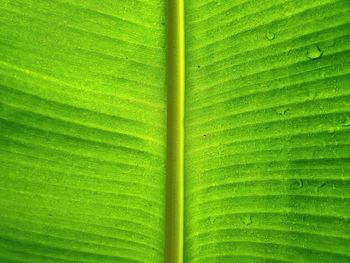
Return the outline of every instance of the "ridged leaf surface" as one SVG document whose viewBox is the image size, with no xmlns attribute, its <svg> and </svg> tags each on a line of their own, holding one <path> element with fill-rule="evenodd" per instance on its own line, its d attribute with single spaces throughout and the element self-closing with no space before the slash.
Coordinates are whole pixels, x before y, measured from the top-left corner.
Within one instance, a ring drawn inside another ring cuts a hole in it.
<svg viewBox="0 0 350 263">
<path fill-rule="evenodd" d="M 304 0 L 210 1 L 188 0 L 186 12 L 186 57 L 187 77 L 186 81 L 185 208 L 185 262 L 350 262 L 350 169 L 350 132 L 349 128 L 350 102 L 350 1 L 332 0 L 312 1 Z"/>
<path fill-rule="evenodd" d="M 165 2 L 153 0 L 142 1 L 50 0 L 1 0 L 0 5 L 0 221 L 0 262 L 162 262 L 164 241 L 164 214 L 166 122 L 166 53 Z"/>
<path fill-rule="evenodd" d="M 166 164 L 166 147 L 167 67 L 167 62 L 166 1 L 158 0 L 27 0 L 0 0 L 0 262 L 83 262 L 162 262 L 165 236 L 165 192 Z M 346 0 L 234 0 L 185 0 L 186 64 L 185 124 L 185 262 L 304 262 L 345 263 L 350 261 L 350 25 L 350 2 Z"/>
</svg>

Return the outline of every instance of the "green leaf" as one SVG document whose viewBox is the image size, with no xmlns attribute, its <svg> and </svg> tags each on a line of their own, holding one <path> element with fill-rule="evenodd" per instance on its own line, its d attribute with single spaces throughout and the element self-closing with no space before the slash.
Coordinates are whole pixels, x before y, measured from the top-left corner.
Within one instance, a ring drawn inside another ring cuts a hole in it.
<svg viewBox="0 0 350 263">
<path fill-rule="evenodd" d="M 202 1 L 188 0 L 186 12 L 186 48 L 187 76 L 186 82 L 185 215 L 185 262 L 350 262 L 350 256 L 350 161 L 350 131 L 348 125 L 350 114 L 350 15 L 350 2 L 330 0 L 314 1 L 301 0 L 293 1 L 278 0 L 272 1 Z"/>
<path fill-rule="evenodd" d="M 166 102 L 166 50 L 165 3 L 152 0 L 142 1 L 106 1 L 90 0 L 48 1 L 44 0 L 22 1 L 0 1 L 0 106 L 0 141 L 1 153 L 0 175 L 0 262 L 159 262 L 163 261 L 165 192 Z"/>
<path fill-rule="evenodd" d="M 185 0 L 185 21 L 182 17 L 184 0 L 51 0 L 0 0 L 0 262 L 63 262 L 163 262 L 180 263 L 184 246 L 184 262 L 304 262 L 345 263 L 350 261 L 350 129 L 350 2 L 346 0 L 234 0 Z M 185 189 L 183 189 L 182 167 L 184 159 Z M 186 65 L 185 96 L 182 91 Z M 185 62 L 181 54 L 185 50 Z"/>
</svg>

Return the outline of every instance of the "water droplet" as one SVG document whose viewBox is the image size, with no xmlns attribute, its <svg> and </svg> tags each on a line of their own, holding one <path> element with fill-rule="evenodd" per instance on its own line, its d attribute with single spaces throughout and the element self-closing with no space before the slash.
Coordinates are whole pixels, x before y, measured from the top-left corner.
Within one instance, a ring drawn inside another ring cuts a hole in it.
<svg viewBox="0 0 350 263">
<path fill-rule="evenodd" d="M 317 97 L 317 90 L 314 88 L 312 88 L 308 90 L 308 97 L 312 100 L 316 99 Z"/>
<path fill-rule="evenodd" d="M 350 127 L 350 118 L 347 118 L 343 121 L 342 126 L 345 127 Z"/>
<path fill-rule="evenodd" d="M 251 225 L 252 223 L 252 221 L 251 216 L 247 216 L 243 218 L 243 223 L 246 225 Z"/>
<path fill-rule="evenodd" d="M 319 190 L 324 187 L 327 183 L 328 182 L 321 182 L 320 184 L 316 186 L 315 191 L 317 192 L 321 191 Z"/>
<path fill-rule="evenodd" d="M 275 39 L 275 34 L 272 32 L 268 31 L 266 34 L 266 37 L 269 41 L 270 39 L 270 41 Z"/>
<path fill-rule="evenodd" d="M 318 46 L 312 46 L 308 48 L 307 53 L 307 57 L 312 60 L 320 58 L 322 56 L 323 52 Z"/>
<path fill-rule="evenodd" d="M 334 134 L 335 133 L 335 129 L 334 128 L 330 128 L 326 131 L 330 134 Z"/>
<path fill-rule="evenodd" d="M 320 188 L 324 187 L 327 183 L 328 182 L 321 182 L 319 186 Z"/>
<path fill-rule="evenodd" d="M 209 221 L 211 224 L 215 224 L 213 223 L 217 220 L 213 217 L 209 217 Z"/>
<path fill-rule="evenodd" d="M 203 137 L 206 137 L 208 135 L 204 134 L 203 133 Z"/>
<path fill-rule="evenodd" d="M 298 179 L 298 187 L 301 188 L 302 188 L 304 184 L 302 179 Z"/>
<path fill-rule="evenodd" d="M 278 108 L 280 109 L 276 109 L 276 111 L 280 116 L 284 116 L 289 110 L 289 108 Z"/>
</svg>

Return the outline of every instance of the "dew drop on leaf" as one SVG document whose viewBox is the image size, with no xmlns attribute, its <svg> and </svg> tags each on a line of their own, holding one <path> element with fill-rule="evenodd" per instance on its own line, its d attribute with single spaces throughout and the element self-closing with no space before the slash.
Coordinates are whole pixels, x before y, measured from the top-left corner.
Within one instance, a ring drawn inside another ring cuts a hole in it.
<svg viewBox="0 0 350 263">
<path fill-rule="evenodd" d="M 350 118 L 347 118 L 343 121 L 342 126 L 345 127 L 350 127 Z"/>
<path fill-rule="evenodd" d="M 251 225 L 252 223 L 252 221 L 251 216 L 247 216 L 243 218 L 243 223 L 246 225 Z"/>
<path fill-rule="evenodd" d="M 307 57 L 312 60 L 320 58 L 322 56 L 323 52 L 318 46 L 312 46 L 308 48 L 307 53 Z"/>
<path fill-rule="evenodd" d="M 316 189 L 315 187 L 316 192 L 319 192 L 321 189 L 322 188 L 325 186 L 326 186 L 327 182 L 322 182 L 318 185 L 317 185 Z"/>
<path fill-rule="evenodd" d="M 270 41 L 275 39 L 275 34 L 272 32 L 268 31 L 266 34 L 266 37 L 269 41 L 270 39 Z"/>
<path fill-rule="evenodd" d="M 209 221 L 211 224 L 215 224 L 213 223 L 217 220 L 213 217 L 209 217 Z"/>
<path fill-rule="evenodd" d="M 304 184 L 302 179 L 298 179 L 298 187 L 301 188 L 302 188 Z"/>
<path fill-rule="evenodd" d="M 326 131 L 330 134 L 334 134 L 335 130 L 334 128 L 330 128 Z"/>
<path fill-rule="evenodd" d="M 289 110 L 289 108 L 279 108 L 275 110 L 277 111 L 276 112 L 281 116 L 285 115 Z"/>
</svg>

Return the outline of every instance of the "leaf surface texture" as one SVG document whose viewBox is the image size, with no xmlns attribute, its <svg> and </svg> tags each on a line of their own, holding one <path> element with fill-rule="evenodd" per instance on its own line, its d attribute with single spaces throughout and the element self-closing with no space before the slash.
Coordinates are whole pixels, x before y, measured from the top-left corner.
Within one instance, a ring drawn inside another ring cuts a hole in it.
<svg viewBox="0 0 350 263">
<path fill-rule="evenodd" d="M 156 0 L 52 0 L 0 0 L 0 262 L 83 262 L 163 262 L 165 219 L 167 111 L 167 32 L 166 1 Z M 350 2 L 346 0 L 295 1 L 279 0 L 187 0 L 185 4 L 186 66 L 185 115 L 185 223 L 184 244 L 185 262 L 330 262 L 345 263 L 350 261 L 350 129 Z"/>
<path fill-rule="evenodd" d="M 302 0 L 292 1 L 279 0 L 273 1 L 210 1 L 188 0 L 186 12 L 186 57 L 187 77 L 186 81 L 185 208 L 185 262 L 350 262 L 350 228 L 349 138 L 350 59 L 349 52 L 350 2 L 333 0 L 311 1 Z"/>
<path fill-rule="evenodd" d="M 165 2 L 152 0 L 140 1 L 54 0 L 16 1 L 0 1 L 0 145 L 1 149 L 0 160 L 0 262 L 162 262 L 164 238 L 166 119 L 166 53 Z"/>
</svg>

